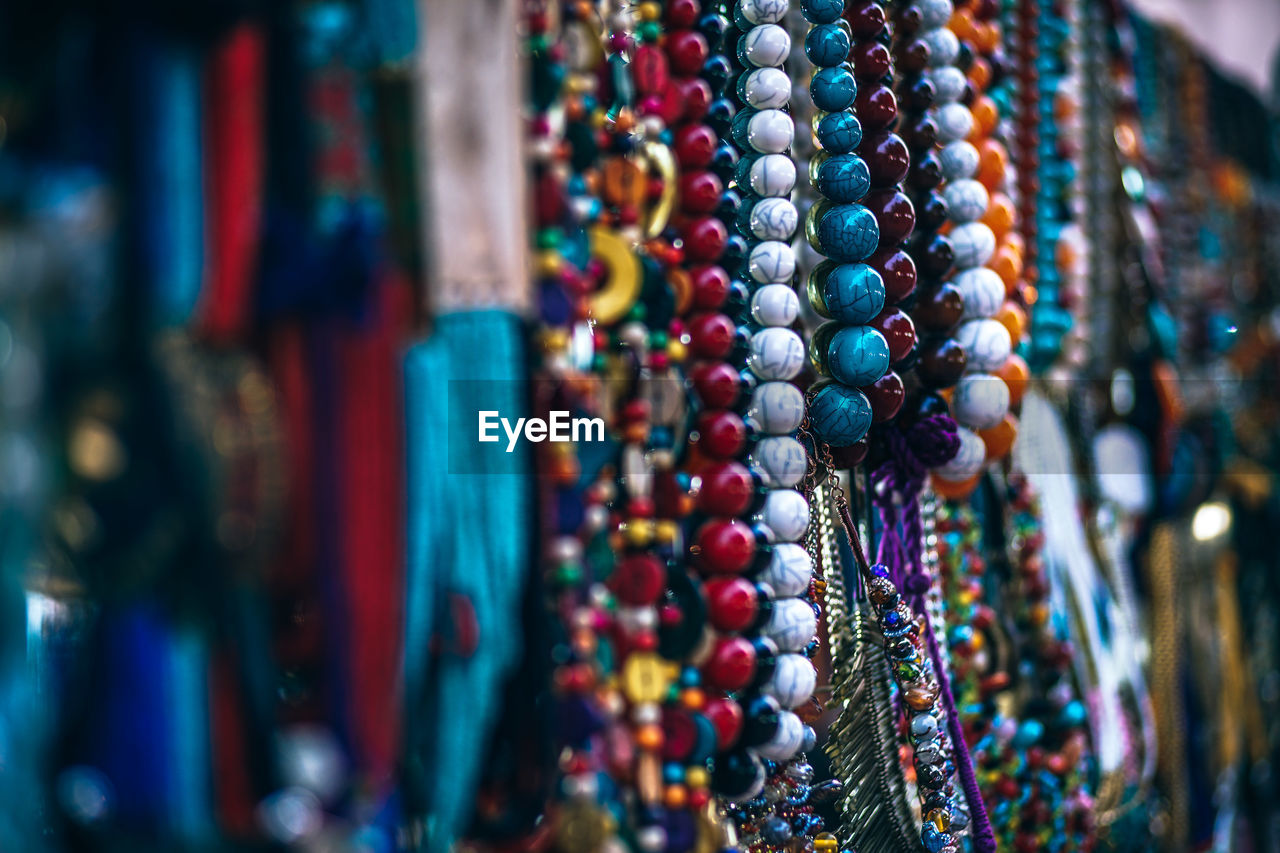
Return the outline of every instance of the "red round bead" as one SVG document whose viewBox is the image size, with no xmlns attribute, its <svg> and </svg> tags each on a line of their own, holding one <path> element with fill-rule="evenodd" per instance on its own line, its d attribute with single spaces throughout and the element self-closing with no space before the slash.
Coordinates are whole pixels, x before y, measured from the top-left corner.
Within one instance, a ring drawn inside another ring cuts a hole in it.
<svg viewBox="0 0 1280 853">
<path fill-rule="evenodd" d="M 667 761 L 682 762 L 691 754 L 697 742 L 698 730 L 691 715 L 686 711 L 679 708 L 666 708 L 663 713 L 662 722 L 663 736 L 663 756 Z"/>
<path fill-rule="evenodd" d="M 741 381 L 739 373 L 729 364 L 722 362 L 700 365 L 694 370 L 692 375 L 695 390 L 702 403 L 710 409 L 723 409 L 732 406 L 738 399 Z"/>
<path fill-rule="evenodd" d="M 852 29 L 854 36 L 860 39 L 870 39 L 879 34 L 885 28 L 886 20 L 884 7 L 878 3 L 868 3 L 856 9 L 849 8 L 846 12 L 846 17 Z"/>
<path fill-rule="evenodd" d="M 885 245 L 869 258 L 866 263 L 880 273 L 885 286 L 887 304 L 893 305 L 909 297 L 916 287 L 917 275 L 916 268 L 913 260 L 907 252 Z"/>
<path fill-rule="evenodd" d="M 722 314 L 709 312 L 692 318 L 690 325 L 691 347 L 696 355 L 706 358 L 723 358 L 733 346 L 735 330 L 735 325 L 728 317 Z"/>
<path fill-rule="evenodd" d="M 911 162 L 907 147 L 901 137 L 894 133 L 882 132 L 866 137 L 859 148 L 859 153 L 867 164 L 872 188 L 893 188 L 907 176 Z"/>
<path fill-rule="evenodd" d="M 746 428 L 740 416 L 730 411 L 721 411 L 705 414 L 699 418 L 697 426 L 699 434 L 698 446 L 706 455 L 720 459 L 730 459 L 740 455 L 744 447 L 746 438 Z"/>
<path fill-rule="evenodd" d="M 758 601 L 755 585 L 742 577 L 732 576 L 711 577 L 704 585 L 708 606 L 708 613 L 711 624 L 718 630 L 728 632 L 738 632 L 749 626 L 756 617 Z"/>
<path fill-rule="evenodd" d="M 858 93 L 855 104 L 856 113 L 863 126 L 865 132 L 874 132 L 888 127 L 896 118 L 898 114 L 896 95 L 889 87 L 882 85 L 869 85 L 861 88 Z"/>
<path fill-rule="evenodd" d="M 755 536 L 748 524 L 736 519 L 714 519 L 703 524 L 696 534 L 695 542 L 701 567 L 710 573 L 736 574 L 741 572 L 749 566 L 754 558 L 756 550 Z"/>
<path fill-rule="evenodd" d="M 845 469 L 852 468 L 862 463 L 868 454 L 869 444 L 865 438 L 847 447 L 832 448 L 833 461 L 839 469 Z"/>
<path fill-rule="evenodd" d="M 721 751 L 727 750 L 737 741 L 743 726 L 743 713 L 738 702 L 728 696 L 709 700 L 701 711 L 711 723 L 716 733 L 717 748 Z"/>
<path fill-rule="evenodd" d="M 730 286 L 730 280 L 723 268 L 717 265 L 706 265 L 693 270 L 693 305 L 697 308 L 708 310 L 714 310 L 720 308 L 728 294 Z"/>
<path fill-rule="evenodd" d="M 634 554 L 625 557 L 620 561 L 609 581 L 609 585 L 619 599 L 628 604 L 639 606 L 653 604 L 661 594 L 665 585 L 666 574 L 663 564 L 651 554 Z"/>
<path fill-rule="evenodd" d="M 684 229 L 683 235 L 685 256 L 693 263 L 709 263 L 719 258 L 725 247 L 728 237 L 726 226 L 718 217 L 704 217 L 694 221 Z"/>
<path fill-rule="evenodd" d="M 915 224 L 915 211 L 909 197 L 900 191 L 889 189 L 872 191 L 862 202 L 874 214 L 880 229 L 880 246 L 887 247 L 900 245 L 911 233 Z"/>
<path fill-rule="evenodd" d="M 681 206 L 687 213 L 708 214 L 714 211 L 719 202 L 723 189 L 722 182 L 718 176 L 708 171 L 695 171 L 684 175 L 680 180 L 679 190 Z"/>
<path fill-rule="evenodd" d="M 666 51 L 673 71 L 678 75 L 688 77 L 696 76 L 701 70 L 708 57 L 709 50 L 706 38 L 696 31 L 686 30 L 669 34 L 666 41 Z"/>
<path fill-rule="evenodd" d="M 909 354 L 916 341 L 916 335 L 913 322 L 906 313 L 897 308 L 888 306 L 869 324 L 884 336 L 889 346 L 891 365 L 899 362 Z"/>
<path fill-rule="evenodd" d="M 883 423 L 895 417 L 902 407 L 905 397 L 905 385 L 897 373 L 891 370 L 873 384 L 860 389 L 867 398 L 871 405 L 873 414 L 873 423 Z"/>
<path fill-rule="evenodd" d="M 682 116 L 685 121 L 694 122 L 702 120 L 707 113 L 712 99 L 712 94 L 709 84 L 701 78 L 692 78 L 680 81 L 680 92 L 683 103 L 683 111 Z"/>
<path fill-rule="evenodd" d="M 702 667 L 703 676 L 707 683 L 714 687 L 726 690 L 737 690 L 749 684 L 755 672 L 756 662 L 755 650 L 749 641 L 741 637 L 726 637 L 719 641 Z"/>
<path fill-rule="evenodd" d="M 733 461 L 714 464 L 702 473 L 702 485 L 698 500 L 699 509 L 709 515 L 726 516 L 739 516 L 749 507 L 754 493 L 755 484 L 749 470 L 743 464 Z"/>
<path fill-rule="evenodd" d="M 864 41 L 854 45 L 850 57 L 853 63 L 856 76 L 861 79 L 872 80 L 879 80 L 889 73 L 892 67 L 891 55 L 888 48 L 883 44 L 873 41 Z"/>
<path fill-rule="evenodd" d="M 720 140 L 714 130 L 706 125 L 696 124 L 683 127 L 676 134 L 674 148 L 676 158 L 682 169 L 704 168 L 709 165 Z"/>
<path fill-rule="evenodd" d="M 672 0 L 666 6 L 666 22 L 669 30 L 686 29 L 693 27 L 696 22 L 701 11 L 701 4 L 696 0 Z"/>
<path fill-rule="evenodd" d="M 642 45 L 635 50 L 633 58 L 629 66 L 638 92 L 642 94 L 653 94 L 661 92 L 670 79 L 667 59 L 659 49 L 650 45 Z"/>
</svg>

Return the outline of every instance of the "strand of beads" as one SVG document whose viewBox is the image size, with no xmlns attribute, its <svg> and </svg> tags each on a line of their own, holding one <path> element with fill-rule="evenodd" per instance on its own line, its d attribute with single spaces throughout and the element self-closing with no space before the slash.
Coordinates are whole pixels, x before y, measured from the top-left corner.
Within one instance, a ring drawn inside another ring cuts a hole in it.
<svg viewBox="0 0 1280 853">
<path fill-rule="evenodd" d="M 886 337 L 868 324 L 885 306 L 885 283 L 878 272 L 862 262 L 874 252 L 880 240 L 880 229 L 873 214 L 859 202 L 871 187 L 871 173 L 865 161 L 854 151 L 863 140 L 862 126 L 852 110 L 857 94 L 856 79 L 847 62 L 850 45 L 849 29 L 838 23 L 844 3 L 839 1 L 802 3 L 803 13 L 812 26 L 806 38 L 806 52 L 817 68 L 810 81 L 810 94 L 818 114 L 814 130 L 821 150 L 810 163 L 810 177 L 821 198 L 810 208 L 806 221 L 806 237 L 814 250 L 827 258 L 812 269 L 807 294 L 816 313 L 833 319 L 816 330 L 810 344 L 810 361 L 823 380 L 813 389 L 810 416 L 816 437 L 834 447 L 848 447 L 864 439 L 875 415 L 863 388 L 871 386 L 887 374 L 892 357 Z"/>
</svg>

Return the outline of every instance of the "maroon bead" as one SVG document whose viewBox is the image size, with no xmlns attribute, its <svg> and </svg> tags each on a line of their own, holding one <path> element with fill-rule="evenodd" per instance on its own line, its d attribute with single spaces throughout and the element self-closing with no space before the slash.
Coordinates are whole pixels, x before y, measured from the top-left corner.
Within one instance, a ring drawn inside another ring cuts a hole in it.
<svg viewBox="0 0 1280 853">
<path fill-rule="evenodd" d="M 718 630 L 728 632 L 737 632 L 747 628 L 755 619 L 758 607 L 758 599 L 755 584 L 741 577 L 728 575 L 709 578 L 704 585 L 708 608 L 709 621 Z"/>
<path fill-rule="evenodd" d="M 685 30 L 668 34 L 665 44 L 667 55 L 670 61 L 672 70 L 679 76 L 691 77 L 697 75 L 706 61 L 709 53 L 707 41 L 702 34 L 692 30 Z"/>
<path fill-rule="evenodd" d="M 916 285 L 917 276 L 914 262 L 908 252 L 892 247 L 884 247 L 875 252 L 866 262 L 879 272 L 885 285 L 887 304 L 892 305 L 902 301 L 911 295 Z"/>
<path fill-rule="evenodd" d="M 703 571 L 713 574 L 739 574 L 751 564 L 756 552 L 756 538 L 749 525 L 737 519 L 713 519 L 703 524 L 697 532 L 695 540 L 699 565 Z"/>
<path fill-rule="evenodd" d="M 858 151 L 868 166 L 872 188 L 890 188 L 900 183 L 907 174 L 911 166 L 911 161 L 906 144 L 897 134 L 886 132 L 881 132 L 870 135 L 864 139 Z"/>
<path fill-rule="evenodd" d="M 898 116 L 897 98 L 889 87 L 881 85 L 868 85 L 859 88 L 855 104 L 856 114 L 865 132 L 869 133 L 889 127 Z"/>
<path fill-rule="evenodd" d="M 888 344 L 891 364 L 895 364 L 910 354 L 916 340 L 916 335 L 913 322 L 907 314 L 898 308 L 889 306 L 870 322 L 870 326 L 881 332 Z"/>
<path fill-rule="evenodd" d="M 727 228 L 719 218 L 709 216 L 698 219 L 685 229 L 683 234 L 685 258 L 694 263 L 714 261 L 721 256 L 728 238 Z"/>
<path fill-rule="evenodd" d="M 873 191 L 866 196 L 862 202 L 875 217 L 879 226 L 881 247 L 890 247 L 899 245 L 911 234 L 915 224 L 915 215 L 913 206 L 908 196 L 898 190 L 887 189 Z"/>
<path fill-rule="evenodd" d="M 725 357 L 729 352 L 734 342 L 735 326 L 731 319 L 723 314 L 711 312 L 693 317 L 690 324 L 691 347 L 694 353 L 702 358 L 717 359 Z"/>
<path fill-rule="evenodd" d="M 668 706 L 663 710 L 662 719 L 663 742 L 662 747 L 663 758 L 667 761 L 684 763 L 697 744 L 699 733 L 697 725 L 689 712 L 677 706 Z"/>
<path fill-rule="evenodd" d="M 741 637 L 727 637 L 719 640 L 701 669 L 705 680 L 712 687 L 728 691 L 738 690 L 750 683 L 755 672 L 756 664 L 755 650 L 749 641 Z"/>
<path fill-rule="evenodd" d="M 680 180 L 679 192 L 681 205 L 685 212 L 697 214 L 708 214 L 714 211 L 718 204 L 723 190 L 723 184 L 718 176 L 708 171 L 685 173 Z"/>
<path fill-rule="evenodd" d="M 926 151 L 932 149 L 938 138 L 938 127 L 936 121 L 931 117 L 926 115 L 919 118 L 907 131 L 904 135 L 909 147 L 914 151 Z"/>
<path fill-rule="evenodd" d="M 905 387 L 899 375 L 891 370 L 873 384 L 860 389 L 867 398 L 871 405 L 874 423 L 883 423 L 894 418 L 902 407 L 905 396 Z"/>
<path fill-rule="evenodd" d="M 625 557 L 619 562 L 609 581 L 609 586 L 621 601 L 634 606 L 652 605 L 662 593 L 665 586 L 666 572 L 662 563 L 652 554 L 633 554 Z"/>
<path fill-rule="evenodd" d="M 698 419 L 698 446 L 706 455 L 719 459 L 730 459 L 739 455 L 744 448 L 746 437 L 746 428 L 742 420 L 736 413 L 726 411 L 705 414 Z"/>
<path fill-rule="evenodd" d="M 534 190 L 535 220 L 539 225 L 548 227 L 559 223 L 564 219 L 568 206 L 568 200 L 561 183 L 555 176 L 546 172 L 537 179 Z"/>
<path fill-rule="evenodd" d="M 955 258 L 954 250 L 948 238 L 942 235 L 932 235 L 925 238 L 922 246 L 913 247 L 912 253 L 917 262 L 918 269 L 926 278 L 936 280 L 945 278 L 951 270 L 954 264 Z"/>
<path fill-rule="evenodd" d="M 683 169 L 705 168 L 711 161 L 719 142 L 719 138 L 713 129 L 706 125 L 695 124 L 683 127 L 676 133 L 674 150 L 677 161 Z"/>
<path fill-rule="evenodd" d="M 735 460 L 716 464 L 702 472 L 702 486 L 698 499 L 698 508 L 707 515 L 726 516 L 739 516 L 749 507 L 754 496 L 755 483 L 748 468 Z"/>
<path fill-rule="evenodd" d="M 931 80 L 922 77 L 916 80 L 908 87 L 906 100 L 912 111 L 922 112 L 932 105 L 936 96 L 936 89 Z"/>
<path fill-rule="evenodd" d="M 708 310 L 715 310 L 722 306 L 730 288 L 730 280 L 723 268 L 717 265 L 707 265 L 694 269 L 693 274 L 693 307 Z"/>
<path fill-rule="evenodd" d="M 884 44 L 872 41 L 864 41 L 854 45 L 850 55 L 855 70 L 855 74 L 858 78 L 868 80 L 879 80 L 889 73 L 892 67 L 892 62 L 889 50 Z"/>
<path fill-rule="evenodd" d="M 724 696 L 708 700 L 701 713 L 711 722 L 716 734 L 716 743 L 719 750 L 724 751 L 730 748 L 737 740 L 743 727 L 743 713 L 739 704 L 731 697 Z"/>
<path fill-rule="evenodd" d="M 966 355 L 962 346 L 952 338 L 945 338 L 922 346 L 917 368 L 917 375 L 926 386 L 936 389 L 948 388 L 958 382 L 966 367 Z"/>
<path fill-rule="evenodd" d="M 927 43 L 922 40 L 916 39 L 906 43 L 900 50 L 896 58 L 896 66 L 899 71 L 906 74 L 919 74 L 927 67 L 931 51 Z"/>
<path fill-rule="evenodd" d="M 938 230 L 947 221 L 949 209 L 944 197 L 936 191 L 930 191 L 917 208 L 917 220 L 918 232 L 930 232 Z"/>
<path fill-rule="evenodd" d="M 846 19 L 850 25 L 853 35 L 860 39 L 870 39 L 880 34 L 886 25 L 886 17 L 884 7 L 879 3 L 867 3 L 859 8 L 850 10 L 846 7 Z"/>
<path fill-rule="evenodd" d="M 666 5 L 666 21 L 669 30 L 688 29 L 695 25 L 701 11 L 701 3 L 697 0 L 670 0 Z"/>
<path fill-rule="evenodd" d="M 929 190 L 938 186 L 942 180 L 942 167 L 940 159 L 933 151 L 918 152 L 911 165 L 909 184 L 915 190 Z"/>
<path fill-rule="evenodd" d="M 845 447 L 831 448 L 834 463 L 837 469 L 847 469 L 852 468 L 862 463 L 868 454 L 869 444 L 865 438 L 853 444 Z"/>
<path fill-rule="evenodd" d="M 692 373 L 694 388 L 704 406 L 713 409 L 721 409 L 731 407 L 739 397 L 741 381 L 739 373 L 730 365 L 723 361 L 697 366 Z"/>
<path fill-rule="evenodd" d="M 695 122 L 700 121 L 705 117 L 712 99 L 712 94 L 709 84 L 701 78 L 690 78 L 678 82 L 680 94 L 683 105 L 682 118 L 688 122 Z"/>
<path fill-rule="evenodd" d="M 900 9 L 897 15 L 896 20 L 899 29 L 902 33 L 907 34 L 913 33 L 918 30 L 922 23 L 922 11 L 919 6 L 914 4 Z"/>
<path fill-rule="evenodd" d="M 917 325 L 927 331 L 942 332 L 950 330 L 960 321 L 964 308 L 964 301 L 961 291 L 953 283 L 944 283 L 919 295 L 915 308 L 911 313 Z"/>
</svg>

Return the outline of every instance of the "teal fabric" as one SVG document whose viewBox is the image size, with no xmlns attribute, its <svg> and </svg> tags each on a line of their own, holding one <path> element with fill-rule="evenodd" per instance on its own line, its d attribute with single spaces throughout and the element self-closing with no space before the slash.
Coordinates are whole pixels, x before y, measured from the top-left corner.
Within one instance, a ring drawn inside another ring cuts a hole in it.
<svg viewBox="0 0 1280 853">
<path fill-rule="evenodd" d="M 410 350 L 405 363 L 408 479 L 406 645 L 406 770 L 405 807 L 409 820 L 421 819 L 424 831 L 417 850 L 445 851 L 467 823 L 478 777 L 500 703 L 501 684 L 520 656 L 520 597 L 530 562 L 532 527 L 531 455 L 523 444 L 508 454 L 506 441 L 478 444 L 477 410 L 492 410 L 511 420 L 528 414 L 523 324 L 517 316 L 495 309 L 441 316 L 431 337 Z M 460 648 L 466 638 L 465 610 L 474 608 L 476 634 L 473 648 Z"/>
</svg>

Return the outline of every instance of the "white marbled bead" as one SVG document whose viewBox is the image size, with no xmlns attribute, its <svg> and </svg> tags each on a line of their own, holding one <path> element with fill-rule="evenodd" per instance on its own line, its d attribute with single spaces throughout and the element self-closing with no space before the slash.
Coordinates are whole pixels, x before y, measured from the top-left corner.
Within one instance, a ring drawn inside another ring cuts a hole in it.
<svg viewBox="0 0 1280 853">
<path fill-rule="evenodd" d="M 970 110 L 962 103 L 956 102 L 943 105 L 931 110 L 933 116 L 938 126 L 938 139 L 944 145 L 966 139 L 972 131 L 974 119 Z"/>
<path fill-rule="evenodd" d="M 1005 283 L 995 271 L 987 267 L 973 267 L 957 274 L 953 282 L 962 295 L 964 306 L 962 319 L 967 320 L 994 316 L 1000 310 L 1005 298 Z"/>
<path fill-rule="evenodd" d="M 763 630 L 766 636 L 773 640 L 782 652 L 800 652 L 816 637 L 817 625 L 816 615 L 811 605 L 802 598 L 792 597 L 776 599 L 773 603 L 770 616 Z"/>
<path fill-rule="evenodd" d="M 759 430 L 767 435 L 789 435 L 797 429 L 804 415 L 804 395 L 799 389 L 787 382 L 763 382 L 754 389 L 748 415 Z"/>
<path fill-rule="evenodd" d="M 985 444 L 977 434 L 964 426 L 959 426 L 958 431 L 960 446 L 955 457 L 945 465 L 933 470 L 941 479 L 953 482 L 959 482 L 967 480 L 979 473 L 985 462 L 986 451 Z"/>
<path fill-rule="evenodd" d="M 957 101 L 963 97 L 966 89 L 967 79 L 962 71 L 954 66 L 945 66 L 931 71 L 928 75 L 935 88 L 935 103 L 940 105 Z"/>
<path fill-rule="evenodd" d="M 751 456 L 751 460 L 765 485 L 772 488 L 788 488 L 796 486 L 805 476 L 808 466 L 807 456 L 801 443 L 790 436 L 774 435 L 762 439 L 757 445 Z"/>
<path fill-rule="evenodd" d="M 777 656 L 774 670 L 768 681 L 761 687 L 762 692 L 773 696 L 784 709 L 794 709 L 806 703 L 812 696 L 816 688 L 816 671 L 812 663 L 801 654 L 783 654 Z"/>
<path fill-rule="evenodd" d="M 956 385 L 952 400 L 953 411 L 957 420 L 963 424 L 977 430 L 989 429 L 999 424 L 1008 412 L 1010 401 L 1009 388 L 1000 377 L 984 373 L 964 375 Z"/>
<path fill-rule="evenodd" d="M 789 0 L 739 0 L 738 8 L 744 19 L 753 24 L 770 24 L 777 23 L 784 18 L 790 5 Z"/>
<path fill-rule="evenodd" d="M 966 356 L 966 370 L 976 373 L 989 373 L 998 370 L 1007 360 L 1011 351 L 1011 339 L 1007 328 L 995 319 L 974 319 L 962 323 L 956 331 L 955 340 L 964 348 Z"/>
<path fill-rule="evenodd" d="M 790 52 L 791 45 L 790 36 L 784 28 L 775 24 L 762 24 L 754 27 L 743 36 L 740 45 L 741 54 L 752 67 L 779 67 L 785 62 Z"/>
<path fill-rule="evenodd" d="M 787 761 L 796 755 L 803 743 L 805 726 L 798 716 L 790 711 L 783 711 L 779 716 L 779 724 L 776 733 L 765 743 L 755 748 L 760 756 L 779 763 Z"/>
<path fill-rule="evenodd" d="M 779 543 L 774 545 L 769 564 L 760 575 L 760 581 L 769 585 L 779 597 L 789 597 L 802 595 L 808 588 L 813 574 L 812 560 L 803 547 L 793 543 Z"/>
<path fill-rule="evenodd" d="M 792 288 L 784 284 L 769 284 L 761 287 L 753 294 L 751 302 L 752 317 L 758 324 L 766 326 L 790 326 L 798 316 L 800 309 L 799 297 Z"/>
<path fill-rule="evenodd" d="M 790 100 L 792 84 L 787 74 L 779 68 L 768 67 L 757 69 L 749 73 L 743 83 L 742 92 L 749 106 L 758 109 L 776 109 L 786 106 Z"/>
<path fill-rule="evenodd" d="M 761 240 L 787 241 L 793 236 L 798 225 L 798 212 L 795 206 L 790 200 L 783 198 L 764 198 L 754 205 L 750 213 L 749 226 L 754 236 Z"/>
<path fill-rule="evenodd" d="M 794 249 L 788 244 L 780 241 L 772 240 L 759 243 L 752 250 L 748 259 L 748 269 L 752 279 L 761 284 L 784 283 L 790 282 L 795 272 L 796 260 Z"/>
<path fill-rule="evenodd" d="M 976 174 L 980 163 L 980 156 L 975 146 L 964 139 L 946 144 L 939 153 L 944 180 L 950 181 L 971 178 Z"/>
<path fill-rule="evenodd" d="M 963 270 L 984 265 L 994 253 L 996 241 L 994 234 L 984 222 L 968 222 L 954 228 L 949 236 L 954 251 L 956 269 Z"/>
<path fill-rule="evenodd" d="M 809 525 L 810 515 L 808 502 L 800 492 L 790 489 L 778 489 L 768 493 L 762 513 L 762 521 L 775 535 L 778 542 L 796 542 L 803 537 Z"/>
<path fill-rule="evenodd" d="M 797 178 L 796 166 L 791 158 L 782 154 L 770 154 L 756 159 L 752 164 L 749 171 L 749 181 L 752 192 L 763 197 L 781 197 L 789 195 L 795 186 Z"/>
<path fill-rule="evenodd" d="M 766 381 L 793 379 L 803 367 L 806 356 L 804 344 L 794 331 L 784 328 L 773 327 L 759 330 L 751 338 L 748 359 L 748 366 L 757 377 Z"/>
<path fill-rule="evenodd" d="M 921 13 L 920 26 L 921 30 L 929 30 L 945 26 L 949 21 L 954 11 L 953 0 L 922 0 L 918 5 Z"/>
<path fill-rule="evenodd" d="M 978 181 L 971 179 L 962 179 L 948 184 L 944 189 L 943 194 L 948 206 L 949 215 L 952 220 L 958 223 L 972 222 L 978 220 L 986 213 L 989 202 L 989 196 L 985 187 Z"/>
<path fill-rule="evenodd" d="M 931 68 L 938 68 L 954 64 L 958 54 L 960 46 L 958 38 L 951 30 L 943 26 L 922 33 L 921 39 L 929 46 L 930 54 L 928 62 Z"/>
</svg>

